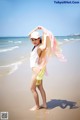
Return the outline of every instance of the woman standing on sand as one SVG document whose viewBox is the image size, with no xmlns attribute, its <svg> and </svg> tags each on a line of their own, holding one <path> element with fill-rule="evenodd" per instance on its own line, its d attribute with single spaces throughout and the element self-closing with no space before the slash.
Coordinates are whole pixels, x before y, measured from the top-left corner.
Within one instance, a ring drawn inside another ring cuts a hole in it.
<svg viewBox="0 0 80 120">
<path fill-rule="evenodd" d="M 32 77 L 31 86 L 31 90 L 33 94 L 35 102 L 36 105 L 29 110 L 34 110 L 32 111 L 40 109 L 39 100 L 39 98 L 38 93 L 36 88 L 38 88 L 40 92 L 42 97 L 43 103 L 42 107 L 45 108 L 47 108 L 46 99 L 46 95 L 45 91 L 43 87 L 43 80 L 42 82 L 45 73 L 46 71 L 46 66 L 48 57 L 54 52 L 55 55 L 59 58 L 63 60 L 64 60 L 64 56 L 59 51 L 58 46 L 57 48 L 58 45 L 56 41 L 51 32 L 44 28 L 45 27 L 39 26 L 38 27 L 34 29 L 30 34 L 29 32 L 29 36 L 32 42 L 32 43 L 34 46 L 31 52 L 30 61 L 30 66 L 32 70 L 33 74 Z M 43 32 L 42 39 L 40 36 L 39 32 L 36 31 L 38 30 L 42 30 Z"/>
</svg>

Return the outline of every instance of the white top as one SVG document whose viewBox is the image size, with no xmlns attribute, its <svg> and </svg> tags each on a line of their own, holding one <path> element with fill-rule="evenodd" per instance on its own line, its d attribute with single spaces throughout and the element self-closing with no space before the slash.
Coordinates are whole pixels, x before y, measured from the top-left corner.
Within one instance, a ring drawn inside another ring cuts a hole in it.
<svg viewBox="0 0 80 120">
<path fill-rule="evenodd" d="M 32 52 L 31 50 L 30 59 L 30 67 L 32 68 L 33 67 L 37 67 L 38 65 L 38 61 L 39 57 L 37 52 L 38 46 L 36 46 Z"/>
</svg>

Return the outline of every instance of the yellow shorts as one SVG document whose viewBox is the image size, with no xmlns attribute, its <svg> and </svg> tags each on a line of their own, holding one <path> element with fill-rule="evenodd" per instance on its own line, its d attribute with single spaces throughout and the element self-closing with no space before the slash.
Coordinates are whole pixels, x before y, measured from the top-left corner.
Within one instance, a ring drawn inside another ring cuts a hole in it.
<svg viewBox="0 0 80 120">
<path fill-rule="evenodd" d="M 38 74 L 36 78 L 36 85 L 40 85 L 41 83 L 42 78 L 43 79 L 45 72 L 45 67 L 43 68 L 42 69 Z"/>
</svg>

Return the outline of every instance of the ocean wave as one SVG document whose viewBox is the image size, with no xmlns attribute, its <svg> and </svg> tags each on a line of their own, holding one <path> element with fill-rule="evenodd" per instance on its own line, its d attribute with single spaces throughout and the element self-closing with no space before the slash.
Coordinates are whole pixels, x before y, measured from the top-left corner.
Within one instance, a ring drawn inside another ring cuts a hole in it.
<svg viewBox="0 0 80 120">
<path fill-rule="evenodd" d="M 74 44 L 74 42 L 78 42 L 79 41 L 80 43 L 80 39 L 77 39 L 71 38 L 69 39 L 65 39 L 61 42 L 58 44 L 62 45 L 73 42 Z"/>
<path fill-rule="evenodd" d="M 23 42 L 21 41 L 15 41 L 9 40 L 8 43 L 10 43 L 21 44 Z"/>
<path fill-rule="evenodd" d="M 18 69 L 19 65 L 23 64 L 22 63 L 21 61 L 14 63 L 3 66 L 0 66 L 0 76 L 10 75 L 11 74 L 16 70 Z"/>
<path fill-rule="evenodd" d="M 23 42 L 21 41 L 16 41 L 13 43 L 17 43 L 16 44 L 18 43 L 21 44 Z"/>
<path fill-rule="evenodd" d="M 13 43 L 13 41 L 11 40 L 9 40 L 8 43 Z"/>
<path fill-rule="evenodd" d="M 3 76 L 9 75 L 13 73 L 18 69 L 21 64 L 25 62 L 28 58 L 27 56 L 25 57 L 26 56 L 22 56 L 19 61 L 18 61 L 14 63 L 1 66 L 0 67 L 0 77 Z"/>
<path fill-rule="evenodd" d="M 16 46 L 7 48 L 3 49 L 0 49 L 0 53 L 10 51 L 15 50 L 13 49 L 19 48 L 19 46 Z"/>
</svg>

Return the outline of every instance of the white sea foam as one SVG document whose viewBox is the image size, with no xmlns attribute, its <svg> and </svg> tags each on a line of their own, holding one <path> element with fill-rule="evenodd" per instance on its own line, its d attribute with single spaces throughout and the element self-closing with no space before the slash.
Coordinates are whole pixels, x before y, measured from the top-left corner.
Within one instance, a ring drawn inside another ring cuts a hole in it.
<svg viewBox="0 0 80 120">
<path fill-rule="evenodd" d="M 13 43 L 17 43 L 21 44 L 23 42 L 21 41 L 16 41 Z"/>
<path fill-rule="evenodd" d="M 64 39 L 64 41 L 69 41 L 69 39 Z"/>
<path fill-rule="evenodd" d="M 8 43 L 13 43 L 13 41 L 9 40 Z"/>
<path fill-rule="evenodd" d="M 22 56 L 20 60 L 11 64 L 7 64 L 7 65 L 0 66 L 0 76 L 10 75 L 11 74 L 15 72 L 21 64 L 27 60 L 27 57 L 23 56 Z"/>
<path fill-rule="evenodd" d="M 10 64 L 2 66 L 0 66 L 0 76 L 8 75 L 12 73 L 19 68 L 17 67 L 22 64 L 22 61 L 19 61 L 11 64 Z"/>
<path fill-rule="evenodd" d="M 76 42 L 80 41 L 80 39 L 77 39 L 72 38 L 68 39 L 63 39 L 65 40 L 61 42 L 60 45 L 62 45 L 73 42 L 73 43 Z"/>
<path fill-rule="evenodd" d="M 23 42 L 21 41 L 15 41 L 9 40 L 8 43 L 10 43 L 21 44 Z"/>
<path fill-rule="evenodd" d="M 19 48 L 19 46 L 16 46 L 7 48 L 3 49 L 0 49 L 0 53 L 10 51 L 15 50 L 13 49 Z"/>
</svg>

